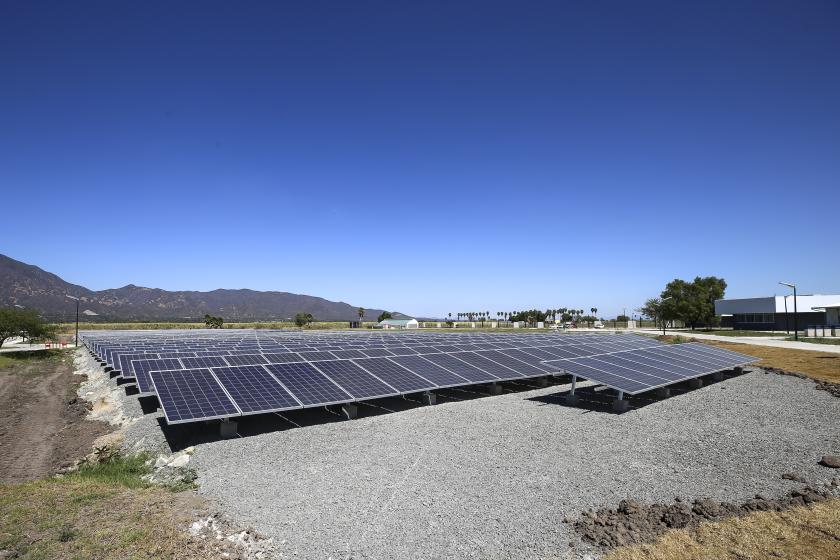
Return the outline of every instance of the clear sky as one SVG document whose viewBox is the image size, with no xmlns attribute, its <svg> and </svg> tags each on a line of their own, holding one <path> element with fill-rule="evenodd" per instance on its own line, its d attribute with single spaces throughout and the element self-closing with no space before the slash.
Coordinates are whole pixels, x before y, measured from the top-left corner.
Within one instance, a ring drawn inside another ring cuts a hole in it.
<svg viewBox="0 0 840 560">
<path fill-rule="evenodd" d="M 172 289 L 247 288 L 296 292 L 420 315 L 551 307 L 598 308 L 603 316 L 635 308 L 674 277 L 723 276 L 731 298 L 785 293 L 778 280 L 796 280 L 802 292 L 840 293 L 840 3 L 834 1 L 608 2 L 302 2 L 49 2 L 5 0 L 0 7 L 0 252 L 96 290 L 133 284 Z"/>
</svg>

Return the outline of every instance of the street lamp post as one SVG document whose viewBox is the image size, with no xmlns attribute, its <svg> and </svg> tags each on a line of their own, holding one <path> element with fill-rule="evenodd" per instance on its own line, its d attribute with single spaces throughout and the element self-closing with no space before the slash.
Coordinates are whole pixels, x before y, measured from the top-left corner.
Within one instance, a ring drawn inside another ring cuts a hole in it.
<svg viewBox="0 0 840 560">
<path fill-rule="evenodd" d="M 797 304 L 796 289 L 796 285 L 792 283 L 782 282 L 780 280 L 779 284 L 789 287 L 793 289 L 794 307 L 794 339 L 798 341 L 798 319 Z"/>
<path fill-rule="evenodd" d="M 79 298 L 74 296 L 66 295 L 66 297 L 70 299 L 75 300 L 76 304 L 76 313 L 75 336 L 75 344 L 74 344 L 77 349 L 78 343 L 79 321 Z"/>
<path fill-rule="evenodd" d="M 664 337 L 666 333 L 666 321 L 664 317 L 663 315 L 662 317 L 662 311 L 661 306 L 660 309 L 660 318 L 662 322 L 663 334 Z M 660 306 L 664 302 L 668 300 L 673 299 L 673 296 L 669 296 L 660 300 Z"/>
</svg>

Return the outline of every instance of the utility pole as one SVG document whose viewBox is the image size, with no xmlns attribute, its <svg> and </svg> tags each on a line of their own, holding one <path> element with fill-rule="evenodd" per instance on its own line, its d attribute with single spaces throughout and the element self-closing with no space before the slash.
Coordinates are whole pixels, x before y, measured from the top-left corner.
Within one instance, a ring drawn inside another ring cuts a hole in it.
<svg viewBox="0 0 840 560">
<path fill-rule="evenodd" d="M 75 347 L 78 348 L 78 344 L 79 322 L 79 298 L 74 296 L 66 295 L 66 297 L 70 299 L 75 300 L 76 304 L 76 312 L 75 333 Z"/>
<path fill-rule="evenodd" d="M 798 341 L 798 319 L 797 304 L 796 289 L 796 285 L 792 283 L 783 282 L 779 282 L 779 284 L 789 287 L 793 289 L 794 307 L 794 339 Z"/>
</svg>

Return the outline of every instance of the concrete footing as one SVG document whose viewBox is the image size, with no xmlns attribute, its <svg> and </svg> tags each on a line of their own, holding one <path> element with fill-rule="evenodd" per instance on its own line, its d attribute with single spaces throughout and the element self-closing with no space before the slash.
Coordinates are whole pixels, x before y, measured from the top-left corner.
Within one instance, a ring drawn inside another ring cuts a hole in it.
<svg viewBox="0 0 840 560">
<path fill-rule="evenodd" d="M 436 394 L 430 392 L 426 392 L 422 394 L 422 401 L 424 405 L 432 406 L 436 404 Z"/>
<path fill-rule="evenodd" d="M 661 398 L 667 398 L 671 396 L 670 388 L 666 387 L 661 387 L 656 390 L 656 397 Z"/>
<path fill-rule="evenodd" d="M 220 437 L 226 439 L 234 438 L 238 436 L 237 430 L 238 426 L 237 422 L 228 420 L 222 420 L 220 424 Z"/>
<path fill-rule="evenodd" d="M 546 387 L 549 385 L 549 381 L 548 377 L 541 377 L 535 379 L 537 386 L 543 388 L 541 387 Z"/>
<path fill-rule="evenodd" d="M 713 380 L 716 381 L 723 381 L 724 379 L 724 371 L 719 371 L 714 373 L 713 374 Z"/>
<path fill-rule="evenodd" d="M 688 382 L 689 387 L 693 389 L 698 389 L 703 387 L 703 380 L 699 378 L 693 378 L 695 379 L 690 379 Z"/>
<path fill-rule="evenodd" d="M 351 403 L 346 403 L 341 406 L 341 411 L 344 416 L 349 420 L 357 418 L 358 414 L 358 405 Z"/>
<path fill-rule="evenodd" d="M 629 406 L 629 402 L 624 399 L 615 399 L 612 404 L 612 409 L 616 412 L 624 412 L 628 410 Z"/>
<path fill-rule="evenodd" d="M 502 392 L 502 388 L 500 384 L 495 382 L 494 382 L 487 385 L 487 389 L 489 394 L 492 395 L 500 395 Z"/>
<path fill-rule="evenodd" d="M 104 371 L 106 373 L 108 373 L 114 370 L 115 369 L 111 366 L 105 366 Z"/>
<path fill-rule="evenodd" d="M 574 394 L 569 394 L 564 397 L 564 399 L 565 403 L 573 406 L 578 404 L 579 403 L 579 399 L 578 395 Z"/>
<path fill-rule="evenodd" d="M 734 368 L 734 374 L 739 375 L 743 373 L 743 368 L 744 367 L 738 366 Z"/>
</svg>

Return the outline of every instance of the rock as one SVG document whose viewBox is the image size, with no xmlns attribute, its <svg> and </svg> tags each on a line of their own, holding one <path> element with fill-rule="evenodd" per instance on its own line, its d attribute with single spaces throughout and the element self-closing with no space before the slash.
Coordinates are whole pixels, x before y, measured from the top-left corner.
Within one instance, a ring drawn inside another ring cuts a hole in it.
<svg viewBox="0 0 840 560">
<path fill-rule="evenodd" d="M 168 466 L 175 468 L 179 468 L 185 466 L 189 463 L 190 459 L 190 455 L 186 454 L 183 454 L 176 457 L 169 462 Z"/>
<path fill-rule="evenodd" d="M 169 464 L 169 458 L 166 457 L 161 455 L 157 459 L 154 464 L 154 468 L 157 469 L 163 468 Z"/>
<path fill-rule="evenodd" d="M 781 477 L 782 479 L 794 481 L 802 483 L 805 483 L 806 481 L 802 476 L 792 473 L 784 473 Z"/>
<path fill-rule="evenodd" d="M 840 468 L 840 456 L 834 455 L 826 455 L 821 458 L 820 464 L 830 468 Z"/>
<path fill-rule="evenodd" d="M 194 454 L 195 449 L 194 446 L 190 446 L 185 449 L 184 448 L 184 453 L 190 455 Z"/>
</svg>

